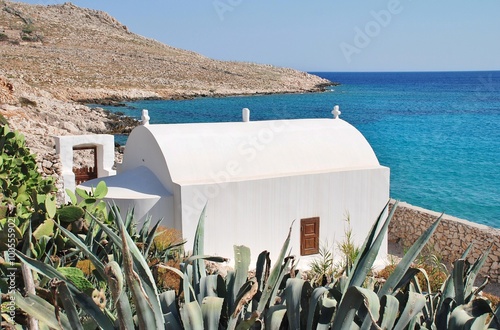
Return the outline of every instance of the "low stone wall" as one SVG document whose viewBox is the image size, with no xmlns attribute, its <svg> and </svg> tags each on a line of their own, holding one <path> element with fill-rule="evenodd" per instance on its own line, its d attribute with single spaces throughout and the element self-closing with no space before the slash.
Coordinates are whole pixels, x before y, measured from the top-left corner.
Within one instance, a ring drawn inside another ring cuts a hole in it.
<svg viewBox="0 0 500 330">
<path fill-rule="evenodd" d="M 500 283 L 500 230 L 474 223 L 451 216 L 444 215 L 440 223 L 433 236 L 427 244 L 443 257 L 444 261 L 450 263 L 461 257 L 466 248 L 472 243 L 473 247 L 468 257 L 468 261 L 472 263 L 491 247 L 491 251 L 481 271 L 482 276 L 490 275 L 492 282 Z M 389 241 L 397 243 L 404 248 L 410 247 L 420 236 L 441 214 L 436 212 L 413 206 L 404 202 L 400 202 L 390 224 L 388 237 Z"/>
</svg>

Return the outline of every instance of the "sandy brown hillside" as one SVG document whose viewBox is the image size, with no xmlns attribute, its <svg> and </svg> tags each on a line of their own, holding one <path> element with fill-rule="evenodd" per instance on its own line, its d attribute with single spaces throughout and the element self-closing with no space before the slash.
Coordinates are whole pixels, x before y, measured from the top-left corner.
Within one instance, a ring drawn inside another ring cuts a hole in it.
<svg viewBox="0 0 500 330">
<path fill-rule="evenodd" d="M 71 4 L 43 6 L 4 1 L 0 1 L 0 41 L 0 70 L 9 77 L 21 77 L 30 85 L 42 88 L 61 98 L 76 100 L 110 97 L 160 97 L 164 98 L 180 96 L 214 95 L 312 91 L 329 82 L 315 76 L 294 70 L 246 63 L 216 61 L 192 52 L 174 48 L 130 32 L 126 27 L 104 12 L 81 8 Z"/>
<path fill-rule="evenodd" d="M 0 124 L 6 121 L 13 128 L 23 133 L 32 152 L 37 154 L 41 168 L 47 174 L 58 174 L 58 158 L 55 154 L 53 136 L 111 132 L 117 127 L 130 126 L 121 119 L 112 118 L 101 109 L 87 107 L 80 101 L 91 100 L 119 100 L 143 98 L 176 98 L 218 95 L 230 95 L 264 93 L 317 91 L 331 82 L 309 74 L 290 69 L 246 63 L 216 61 L 192 52 L 174 48 L 130 32 L 125 26 L 104 12 L 81 8 L 70 3 L 45 6 L 0 0 Z"/>
</svg>

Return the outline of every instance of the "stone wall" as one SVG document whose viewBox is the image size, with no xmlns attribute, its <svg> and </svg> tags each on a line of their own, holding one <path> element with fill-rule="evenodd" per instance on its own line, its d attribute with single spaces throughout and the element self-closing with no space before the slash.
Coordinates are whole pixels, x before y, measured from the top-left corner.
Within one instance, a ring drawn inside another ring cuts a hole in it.
<svg viewBox="0 0 500 330">
<path fill-rule="evenodd" d="M 54 184 L 57 190 L 57 200 L 58 204 L 64 204 L 64 198 L 65 194 L 64 185 L 61 175 L 61 165 L 60 161 L 59 156 L 55 154 L 55 151 L 52 152 L 43 154 L 44 155 L 37 155 L 37 167 L 44 178 L 51 177 L 55 178 Z"/>
<path fill-rule="evenodd" d="M 445 262 L 452 262 L 459 258 L 471 242 L 473 246 L 468 258 L 469 262 L 473 262 L 491 247 L 491 251 L 481 271 L 481 275 L 489 275 L 492 282 L 500 283 L 500 230 L 453 217 L 452 216 L 444 215 L 442 220 L 428 244 L 443 257 Z M 416 240 L 440 215 L 439 213 L 410 205 L 406 203 L 400 202 L 389 227 L 389 241 L 397 243 L 404 248 L 410 247 Z"/>
</svg>

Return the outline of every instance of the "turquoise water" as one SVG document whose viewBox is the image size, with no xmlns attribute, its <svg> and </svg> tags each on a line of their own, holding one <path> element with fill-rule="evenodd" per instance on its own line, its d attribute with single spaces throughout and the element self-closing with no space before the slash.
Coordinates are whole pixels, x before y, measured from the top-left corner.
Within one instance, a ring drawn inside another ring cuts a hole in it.
<svg viewBox="0 0 500 330">
<path fill-rule="evenodd" d="M 208 98 L 178 101 L 146 101 L 127 103 L 126 107 L 108 109 L 122 112 L 130 116 L 140 118 L 142 108 L 148 109 L 152 123 L 215 122 L 241 120 L 241 108 L 246 107 L 251 108 L 251 120 L 331 117 L 330 112 L 335 104 L 340 105 L 341 117 L 355 126 L 363 133 L 374 149 L 381 164 L 391 167 L 391 197 L 419 206 L 495 227 L 500 228 L 500 71 L 489 72 L 375 73 L 315 73 L 341 84 L 324 93 L 253 96 L 246 97 Z"/>
</svg>

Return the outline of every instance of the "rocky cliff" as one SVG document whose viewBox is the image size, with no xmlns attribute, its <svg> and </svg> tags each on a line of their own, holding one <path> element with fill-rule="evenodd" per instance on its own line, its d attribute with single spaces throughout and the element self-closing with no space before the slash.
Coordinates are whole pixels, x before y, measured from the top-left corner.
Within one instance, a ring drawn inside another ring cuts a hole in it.
<svg viewBox="0 0 500 330">
<path fill-rule="evenodd" d="M 151 98 L 165 99 L 204 96 L 319 91 L 330 82 L 313 75 L 290 69 L 247 63 L 217 61 L 192 52 L 174 48 L 131 32 L 122 24 L 105 12 L 81 8 L 71 4 L 42 6 L 0 0 L 0 115 L 14 128 L 24 133 L 33 152 L 37 153 L 46 173 L 54 172 L 55 164 L 52 135 L 59 135 L 108 132 L 117 121 L 98 108 L 92 110 L 81 102 L 88 101 L 121 100 Z"/>
</svg>

